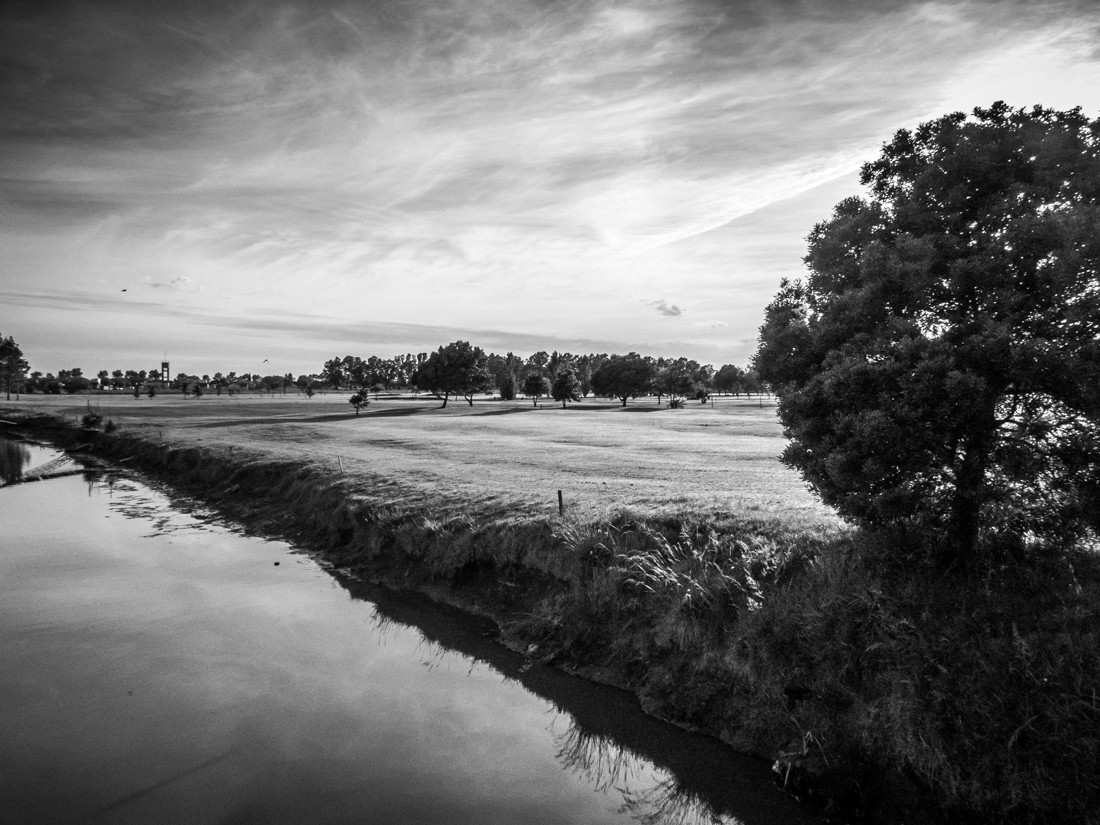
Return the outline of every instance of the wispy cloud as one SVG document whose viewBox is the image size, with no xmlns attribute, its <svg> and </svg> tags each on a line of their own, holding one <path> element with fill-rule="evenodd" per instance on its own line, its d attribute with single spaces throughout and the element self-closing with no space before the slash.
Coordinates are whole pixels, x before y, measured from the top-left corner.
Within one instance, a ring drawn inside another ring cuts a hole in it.
<svg viewBox="0 0 1100 825">
<path fill-rule="evenodd" d="M 674 317 L 687 305 L 726 326 L 697 326 L 686 347 L 730 348 L 740 360 L 780 272 L 798 268 L 807 206 L 835 180 L 847 180 L 899 126 L 1002 97 L 1017 105 L 1089 103 L 1100 91 L 1100 62 L 1095 52 L 1100 15 L 1094 3 L 1001 1 L 781 4 L 763 0 L 525 2 L 516 0 L 424 0 L 368 4 L 322 1 L 219 4 L 63 3 L 1 13 L 0 252 L 13 265 L 8 288 L 66 283 L 91 295 L 148 286 L 165 308 L 181 300 L 216 316 L 242 304 L 270 317 L 307 308 L 343 325 L 363 318 L 409 325 L 442 318 L 462 329 L 495 329 L 580 340 L 624 340 L 653 309 Z M 677 304 L 626 307 L 621 297 L 627 290 L 640 295 L 677 295 Z"/>
</svg>

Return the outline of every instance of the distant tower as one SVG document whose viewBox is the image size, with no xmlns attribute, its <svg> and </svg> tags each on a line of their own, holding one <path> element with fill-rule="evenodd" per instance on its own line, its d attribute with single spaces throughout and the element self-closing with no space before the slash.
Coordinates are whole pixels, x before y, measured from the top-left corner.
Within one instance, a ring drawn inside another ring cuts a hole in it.
<svg viewBox="0 0 1100 825">
<path fill-rule="evenodd" d="M 169 376 L 170 376 L 169 362 L 165 360 L 161 362 L 161 380 L 166 382 L 170 380 Z"/>
</svg>

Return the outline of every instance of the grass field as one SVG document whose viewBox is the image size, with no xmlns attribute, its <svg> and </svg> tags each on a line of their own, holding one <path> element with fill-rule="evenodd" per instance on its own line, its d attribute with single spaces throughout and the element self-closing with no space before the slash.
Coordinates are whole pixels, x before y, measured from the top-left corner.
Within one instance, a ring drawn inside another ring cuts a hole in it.
<svg viewBox="0 0 1100 825">
<path fill-rule="evenodd" d="M 198 400 L 166 395 L 137 399 L 128 395 L 26 396 L 5 406 L 81 416 L 90 405 L 125 431 L 163 442 L 167 446 L 246 451 L 259 457 L 341 469 L 351 479 L 433 502 L 443 500 L 471 508 L 482 516 L 551 513 L 557 510 L 557 490 L 562 490 L 567 512 L 584 520 L 622 509 L 648 514 L 709 513 L 780 519 L 792 525 L 835 521 L 835 517 L 807 491 L 797 474 L 777 461 L 784 444 L 772 399 L 718 398 L 712 406 L 693 402 L 676 411 L 647 398 L 630 402 L 625 408 L 614 402 L 588 400 L 565 409 L 551 402 L 535 409 L 530 401 L 503 402 L 478 398 L 472 407 L 460 399 L 442 410 L 437 399 L 382 395 L 356 417 L 345 392 L 313 396 L 206 396 Z"/>
</svg>

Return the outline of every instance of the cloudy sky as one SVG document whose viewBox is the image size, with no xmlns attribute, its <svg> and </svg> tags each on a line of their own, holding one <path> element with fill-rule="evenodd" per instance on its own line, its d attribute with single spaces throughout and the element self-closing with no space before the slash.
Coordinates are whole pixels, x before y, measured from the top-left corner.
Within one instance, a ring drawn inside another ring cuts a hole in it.
<svg viewBox="0 0 1100 825">
<path fill-rule="evenodd" d="M 35 369 L 147 369 L 168 354 L 174 372 L 314 372 L 329 357 L 429 351 L 459 337 L 491 351 L 637 351 L 743 365 L 752 353 L 763 309 L 783 275 L 799 275 L 807 232 L 844 196 L 859 193 L 858 170 L 898 128 L 993 101 L 1096 111 L 1100 93 L 1100 4 L 1093 0 L 916 2 L 893 0 L 443 0 L 37 3 L 0 5 L 0 334 L 14 336 Z"/>
</svg>

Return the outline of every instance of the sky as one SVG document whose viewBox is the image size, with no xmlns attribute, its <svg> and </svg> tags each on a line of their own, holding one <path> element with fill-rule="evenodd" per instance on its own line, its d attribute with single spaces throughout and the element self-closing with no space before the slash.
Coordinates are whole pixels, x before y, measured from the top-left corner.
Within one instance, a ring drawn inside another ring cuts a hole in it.
<svg viewBox="0 0 1100 825">
<path fill-rule="evenodd" d="M 844 197 L 861 193 L 858 172 L 900 128 L 1003 99 L 1013 106 L 1081 107 L 1094 118 L 1100 98 L 1100 4 L 1093 0 L 914 2 L 906 0 L 264 0 L 260 2 L 37 2 L 0 4 L 0 334 L 13 336 L 37 371 L 149 369 L 167 357 L 175 372 L 314 373 L 328 358 L 426 352 L 460 338 L 492 352 L 643 352 L 715 364 L 749 362 L 764 309 L 783 277 L 800 277 L 808 232 Z"/>
</svg>

